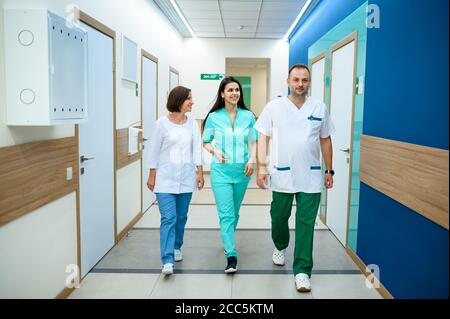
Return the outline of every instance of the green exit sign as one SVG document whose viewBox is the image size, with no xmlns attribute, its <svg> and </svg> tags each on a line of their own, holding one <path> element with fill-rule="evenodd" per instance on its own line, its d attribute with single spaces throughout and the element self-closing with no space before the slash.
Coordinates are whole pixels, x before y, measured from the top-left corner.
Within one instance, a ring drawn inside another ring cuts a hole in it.
<svg viewBox="0 0 450 319">
<path fill-rule="evenodd" d="M 201 74 L 201 80 L 222 80 L 220 79 L 224 78 L 224 76 L 223 74 Z"/>
</svg>

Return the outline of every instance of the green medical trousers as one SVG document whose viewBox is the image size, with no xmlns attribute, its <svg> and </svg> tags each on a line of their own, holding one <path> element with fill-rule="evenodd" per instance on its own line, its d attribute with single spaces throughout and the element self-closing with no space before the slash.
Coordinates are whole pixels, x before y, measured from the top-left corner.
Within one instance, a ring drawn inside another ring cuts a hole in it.
<svg viewBox="0 0 450 319">
<path fill-rule="evenodd" d="M 288 247 L 290 235 L 288 221 L 291 213 L 294 196 L 296 200 L 295 242 L 293 268 L 294 276 L 302 272 L 311 276 L 313 264 L 313 254 L 312 256 L 313 245 L 314 227 L 320 201 L 321 193 L 283 193 L 273 191 L 273 198 L 271 206 L 272 239 L 276 248 L 282 250 Z"/>
<path fill-rule="evenodd" d="M 248 181 L 240 183 L 212 183 L 212 187 L 214 195 L 219 218 L 219 220 L 221 231 L 221 236 L 224 248 L 227 253 L 227 258 L 233 256 L 238 257 L 235 246 L 235 240 L 234 235 L 238 223 L 240 207 L 244 197 L 248 185 Z"/>
</svg>

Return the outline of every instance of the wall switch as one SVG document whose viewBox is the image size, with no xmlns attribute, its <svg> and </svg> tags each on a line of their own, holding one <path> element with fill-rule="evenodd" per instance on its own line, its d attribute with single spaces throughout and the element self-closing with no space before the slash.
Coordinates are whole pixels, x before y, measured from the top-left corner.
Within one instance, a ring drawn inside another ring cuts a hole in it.
<svg viewBox="0 0 450 319">
<path fill-rule="evenodd" d="M 66 170 L 66 180 L 71 180 L 73 176 L 73 172 L 72 167 L 68 167 Z"/>
</svg>

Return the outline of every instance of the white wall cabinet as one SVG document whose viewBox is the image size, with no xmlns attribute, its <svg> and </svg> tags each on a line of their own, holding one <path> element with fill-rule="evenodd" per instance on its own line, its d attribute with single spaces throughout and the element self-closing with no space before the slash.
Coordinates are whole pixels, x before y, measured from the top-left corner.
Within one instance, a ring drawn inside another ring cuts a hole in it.
<svg viewBox="0 0 450 319">
<path fill-rule="evenodd" d="M 6 86 L 7 104 L 7 124 L 22 126 L 45 126 L 61 124 L 73 124 L 85 122 L 88 116 L 87 93 L 87 49 L 88 41 L 87 32 L 80 27 L 68 22 L 63 18 L 45 9 L 29 10 L 6 9 L 4 13 L 5 29 Z"/>
</svg>

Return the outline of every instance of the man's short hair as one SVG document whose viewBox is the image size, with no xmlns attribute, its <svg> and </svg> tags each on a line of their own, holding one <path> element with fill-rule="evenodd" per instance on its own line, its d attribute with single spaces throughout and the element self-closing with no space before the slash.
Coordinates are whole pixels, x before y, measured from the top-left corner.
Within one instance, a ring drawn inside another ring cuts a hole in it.
<svg viewBox="0 0 450 319">
<path fill-rule="evenodd" d="M 311 74 L 310 70 L 308 66 L 304 64 L 295 64 L 291 66 L 288 73 L 288 78 L 289 78 L 291 73 L 293 69 L 299 68 L 301 69 L 305 69 L 307 70 L 309 74 Z"/>
</svg>

